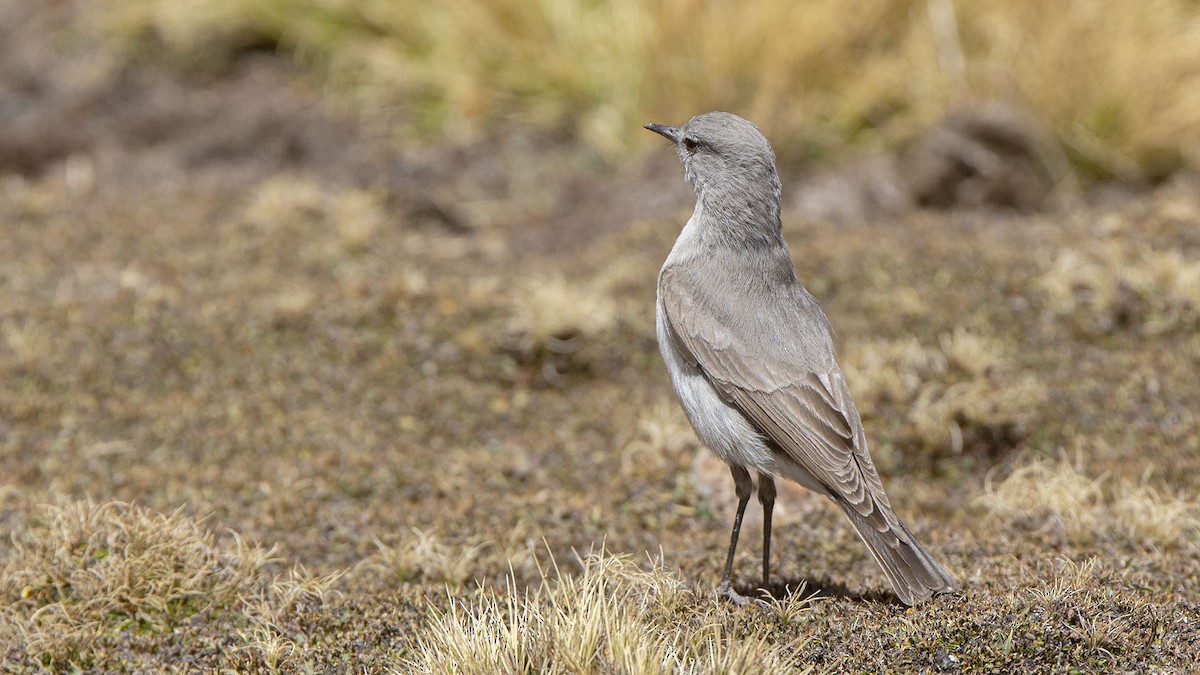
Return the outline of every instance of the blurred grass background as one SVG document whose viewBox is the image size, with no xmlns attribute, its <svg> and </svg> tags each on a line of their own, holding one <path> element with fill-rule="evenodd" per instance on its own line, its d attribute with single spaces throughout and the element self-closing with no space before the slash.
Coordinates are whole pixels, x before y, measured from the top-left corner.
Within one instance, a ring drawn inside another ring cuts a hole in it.
<svg viewBox="0 0 1200 675">
<path fill-rule="evenodd" d="M 1050 130 L 1082 176 L 1151 183 L 1181 168 L 1200 166 L 1200 5 L 1193 0 L 1146 0 L 1136 3 L 1095 0 L 863 0 L 850 7 L 837 0 L 778 1 L 674 0 L 276 0 L 104 0 L 96 5 L 103 27 L 134 51 L 203 62 L 251 48 L 280 49 L 316 66 L 333 85 L 374 105 L 400 104 L 416 112 L 409 125 L 413 133 L 473 137 L 506 120 L 564 129 L 585 141 L 610 162 L 618 162 L 646 140 L 636 129 L 647 121 L 679 122 L 706 109 L 729 109 L 757 121 L 785 162 L 825 157 L 844 149 L 894 149 L 953 108 L 999 99 L 1025 109 Z"/>
</svg>

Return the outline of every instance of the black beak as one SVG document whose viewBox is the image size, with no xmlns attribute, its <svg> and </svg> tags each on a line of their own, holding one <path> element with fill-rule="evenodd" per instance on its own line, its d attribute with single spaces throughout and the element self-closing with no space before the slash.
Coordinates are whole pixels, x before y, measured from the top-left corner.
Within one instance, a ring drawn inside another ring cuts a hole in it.
<svg viewBox="0 0 1200 675">
<path fill-rule="evenodd" d="M 644 128 L 659 134 L 676 144 L 680 141 L 680 130 L 675 127 L 659 124 L 645 124 Z"/>
</svg>

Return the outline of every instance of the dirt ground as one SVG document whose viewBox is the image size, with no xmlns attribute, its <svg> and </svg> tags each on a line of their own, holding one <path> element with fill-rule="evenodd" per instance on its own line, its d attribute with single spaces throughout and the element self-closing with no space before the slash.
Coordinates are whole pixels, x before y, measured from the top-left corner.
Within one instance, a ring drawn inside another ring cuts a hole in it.
<svg viewBox="0 0 1200 675">
<path fill-rule="evenodd" d="M 733 497 L 728 474 L 700 449 L 675 404 L 654 342 L 654 278 L 690 208 L 690 192 L 666 147 L 609 170 L 568 138 L 516 126 L 469 142 L 400 143 L 386 115 L 360 115 L 278 57 L 253 51 L 205 72 L 108 62 L 94 45 L 62 44 L 57 14 L 5 5 L 0 46 L 0 523 L 9 535 L 0 547 L 0 643 L 6 671 L 405 670 L 437 611 L 474 599 L 481 588 L 536 587 L 551 556 L 570 575 L 576 551 L 652 555 L 696 591 L 693 612 L 732 636 L 757 635 L 799 669 L 852 672 L 1187 672 L 1200 659 L 1200 386 L 1200 181 L 1182 174 L 1151 190 L 1097 189 L 1050 202 L 1020 198 L 879 198 L 895 171 L 875 172 L 873 163 L 787 169 L 785 230 L 799 274 L 826 309 L 893 504 L 964 589 L 911 611 L 895 603 L 882 575 L 838 512 L 799 490 L 785 492 L 775 527 L 775 598 L 813 598 L 796 618 L 708 600 L 723 558 Z M 749 524 L 738 560 L 738 579 L 748 592 L 757 568 L 758 530 Z M 149 578 L 185 589 L 156 604 Z M 111 582 L 120 549 L 122 581 L 97 589 L 83 583 Z"/>
</svg>

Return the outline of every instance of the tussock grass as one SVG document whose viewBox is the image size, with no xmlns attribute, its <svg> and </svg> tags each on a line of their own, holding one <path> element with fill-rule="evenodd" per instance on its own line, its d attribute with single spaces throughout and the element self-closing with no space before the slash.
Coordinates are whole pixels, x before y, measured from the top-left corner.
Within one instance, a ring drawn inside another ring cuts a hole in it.
<svg viewBox="0 0 1200 675">
<path fill-rule="evenodd" d="M 45 508 L 30 527 L 15 532 L 0 575 L 0 610 L 11 636 L 23 643 L 23 651 L 35 662 L 52 669 L 87 668 L 95 656 L 127 632 L 141 634 L 170 632 L 195 614 L 216 611 L 240 611 L 244 597 L 264 590 L 263 569 L 274 553 L 235 538 L 232 549 L 219 547 L 213 534 L 178 512 L 167 515 L 155 514 L 137 506 L 116 502 L 99 504 L 88 502 L 61 502 Z"/>
<path fill-rule="evenodd" d="M 106 25 L 133 45 L 149 34 L 173 53 L 195 58 L 265 41 L 327 65 L 332 79 L 371 99 L 416 101 L 415 126 L 469 135 L 497 119 L 510 118 L 569 127 L 607 156 L 617 157 L 639 142 L 638 126 L 647 121 L 677 122 L 706 109 L 730 109 L 761 123 L 784 157 L 818 154 L 849 144 L 894 145 L 963 103 L 1001 98 L 1025 108 L 1050 128 L 1077 165 L 1090 172 L 1141 180 L 1200 160 L 1200 10 L 1186 0 L 1155 0 L 1134 4 L 1095 3 L 1088 0 L 953 3 L 949 0 L 869 0 L 849 12 L 837 1 L 714 3 L 700 0 L 493 2 L 409 0 L 384 4 L 367 0 L 284 0 L 110 3 L 102 5 Z"/>
<path fill-rule="evenodd" d="M 268 586 L 251 595 L 244 595 L 238 598 L 243 616 L 230 623 L 236 626 L 245 626 L 232 629 L 240 641 L 233 660 L 238 670 L 263 669 L 269 673 L 311 670 L 320 646 L 311 642 L 305 634 L 288 630 L 288 619 L 303 608 L 320 607 L 339 593 L 334 587 L 343 575 L 341 571 L 318 576 L 297 562 L 284 574 L 275 576 Z"/>
<path fill-rule="evenodd" d="M 329 231 L 341 248 L 332 252 L 334 258 L 339 254 L 359 252 L 368 247 L 378 230 L 388 222 L 383 203 L 383 195 L 375 191 L 356 189 L 333 190 L 322 186 L 312 179 L 300 176 L 281 174 L 267 179 L 256 187 L 241 215 L 242 221 L 253 228 L 270 233 L 278 232 L 295 234 L 311 228 Z"/>
<path fill-rule="evenodd" d="M 313 645 L 283 627 L 300 608 L 319 607 L 338 593 L 334 588 L 342 573 L 318 575 L 298 563 L 281 573 L 274 572 L 276 550 L 251 544 L 232 532 L 226 542 L 180 511 L 165 515 L 122 502 L 63 501 L 30 512 L 31 522 L 13 532 L 12 547 L 0 560 L 0 646 L 9 657 L 20 657 L 18 662 L 55 671 L 88 670 L 109 671 L 138 663 L 134 654 L 139 639 L 168 644 L 193 654 L 212 648 L 211 641 L 189 642 L 196 639 L 194 631 L 210 630 L 233 637 L 227 657 L 236 663 L 275 672 L 299 666 L 312 656 Z M 145 666 L 157 670 L 163 663 L 153 660 Z"/>
<path fill-rule="evenodd" d="M 672 399 L 660 399 L 641 410 L 632 437 L 624 446 L 621 453 L 621 472 L 630 477 L 652 473 L 669 473 L 687 463 L 686 454 L 698 446 L 698 441 L 686 417 L 676 401 Z"/>
<path fill-rule="evenodd" d="M 851 344 L 842 359 L 848 381 L 854 389 L 856 402 L 863 417 L 888 417 L 894 410 L 901 418 L 896 444 L 915 448 L 932 457 L 958 455 L 977 445 L 988 453 L 1007 451 L 1038 420 L 1038 410 L 1048 394 L 1043 383 L 1013 367 L 1008 356 L 1012 350 L 997 340 L 959 328 L 941 335 L 937 347 L 926 347 L 913 338 Z"/>
<path fill-rule="evenodd" d="M 1160 250 L 1138 244 L 1136 239 L 1093 239 L 1078 247 L 1059 251 L 1047 270 L 1038 280 L 1038 287 L 1044 297 L 1049 315 L 1085 335 L 1102 335 L 1121 330 L 1132 330 L 1150 336 L 1178 329 L 1188 330 L 1200 323 L 1200 263 L 1178 250 Z"/>
<path fill-rule="evenodd" d="M 453 673 L 534 672 L 543 673 L 775 673 L 787 671 L 791 666 L 782 649 L 757 636 L 736 634 L 726 625 L 710 623 L 702 608 L 713 600 L 700 597 L 660 564 L 644 570 L 626 556 L 613 556 L 602 553 L 583 557 L 579 575 L 544 575 L 542 585 L 528 594 L 483 592 L 474 600 L 452 599 L 448 609 L 431 618 L 428 632 L 418 637 L 417 652 L 407 666 L 413 673 Z M 792 616 L 796 610 L 790 605 L 779 612 Z"/>
<path fill-rule="evenodd" d="M 569 378 L 593 372 L 604 355 L 606 336 L 611 336 L 621 323 L 620 305 L 614 300 L 609 283 L 601 279 L 573 280 L 557 273 L 519 278 L 504 295 L 505 307 L 508 317 L 506 331 L 506 350 L 525 373 L 523 377 L 530 381 L 559 387 L 566 386 Z"/>
<path fill-rule="evenodd" d="M 1114 600 L 1105 589 L 1116 580 L 1117 573 L 1098 558 L 1091 557 L 1076 561 L 1065 559 L 1042 565 L 1038 575 L 1048 580 L 1043 586 L 1027 591 L 1026 597 L 1019 600 L 1026 602 L 1031 614 L 1061 616 L 1063 627 L 1074 647 L 1072 656 L 1078 660 L 1080 653 L 1090 653 L 1095 664 L 1107 669 L 1119 667 L 1120 660 L 1116 654 L 1128 648 L 1123 638 L 1134 628 L 1139 616 L 1154 615 L 1159 610 L 1147 599 L 1140 599 L 1127 609 L 1114 607 Z"/>
<path fill-rule="evenodd" d="M 254 228 L 269 232 L 282 229 L 293 230 L 310 221 L 323 219 L 328 211 L 328 195 L 316 181 L 292 175 L 275 175 L 261 182 L 252 192 L 242 214 L 242 220 Z"/>
<path fill-rule="evenodd" d="M 975 500 L 994 517 L 1031 529 L 1047 528 L 1060 531 L 1073 543 L 1088 543 L 1104 538 L 1116 538 L 1134 545 L 1165 547 L 1180 545 L 1200 531 L 1200 503 L 1161 493 L 1145 479 L 1140 481 L 1116 480 L 1106 476 L 1090 477 L 1085 474 L 1078 455 L 1074 461 L 1064 456 L 1054 460 L 1035 460 L 1020 466 L 998 482 L 989 477 L 984 493 Z"/>
<path fill-rule="evenodd" d="M 399 583 L 419 582 L 444 585 L 452 589 L 461 589 L 472 577 L 478 566 L 479 557 L 488 544 L 480 542 L 459 546 L 446 543 L 435 532 L 413 529 L 411 537 L 395 546 L 376 540 L 377 553 L 359 564 L 360 571 L 384 575 Z"/>
<path fill-rule="evenodd" d="M 542 277 L 526 278 L 519 281 L 512 295 L 511 329 L 518 335 L 526 348 L 557 347 L 576 336 L 596 335 L 614 327 L 618 319 L 617 306 L 602 284 L 571 281 L 560 274 Z"/>
</svg>

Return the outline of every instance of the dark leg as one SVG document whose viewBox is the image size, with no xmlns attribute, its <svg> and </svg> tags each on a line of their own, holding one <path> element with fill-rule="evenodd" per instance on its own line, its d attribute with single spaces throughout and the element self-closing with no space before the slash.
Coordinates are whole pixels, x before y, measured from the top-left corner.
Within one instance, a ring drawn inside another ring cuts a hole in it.
<svg viewBox="0 0 1200 675">
<path fill-rule="evenodd" d="M 766 587 L 769 581 L 770 561 L 770 547 L 772 524 L 772 513 L 776 495 L 776 487 L 772 477 L 759 473 L 758 495 L 763 509 L 763 536 L 762 587 Z"/>
<path fill-rule="evenodd" d="M 738 505 L 732 530 L 728 553 L 721 580 L 717 588 L 718 593 L 728 597 L 737 604 L 744 605 L 749 603 L 750 599 L 740 595 L 733 590 L 730 580 L 735 553 L 744 513 L 754 486 L 749 473 L 744 467 L 731 465 L 731 471 L 735 484 L 736 493 L 738 497 Z"/>
</svg>

